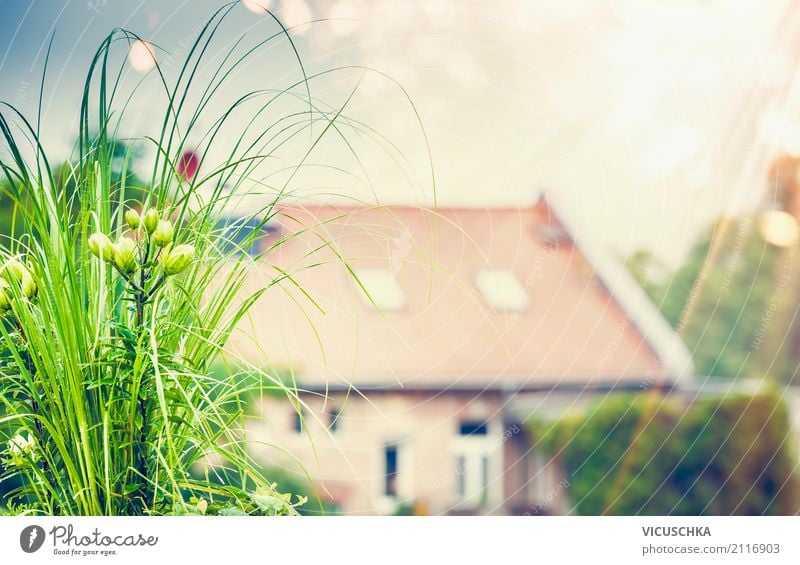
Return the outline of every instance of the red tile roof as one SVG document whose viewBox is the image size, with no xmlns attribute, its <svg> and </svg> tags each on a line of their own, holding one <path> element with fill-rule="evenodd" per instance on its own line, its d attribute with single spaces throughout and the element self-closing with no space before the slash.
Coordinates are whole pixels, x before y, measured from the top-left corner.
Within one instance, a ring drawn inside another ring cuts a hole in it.
<svg viewBox="0 0 800 565">
<path fill-rule="evenodd" d="M 531 387 L 641 382 L 663 374 L 663 360 L 639 330 L 642 322 L 629 318 L 543 199 L 534 207 L 515 209 L 431 209 L 408 207 L 340 208 L 330 206 L 282 208 L 278 233 L 270 237 L 269 244 L 289 238 L 273 250 L 247 283 L 251 291 L 279 276 L 278 268 L 292 275 L 262 296 L 235 342 L 237 350 L 252 362 L 292 366 L 301 385 L 418 388 Z M 512 271 L 529 294 L 528 307 L 520 312 L 496 312 L 484 300 L 474 284 L 481 269 L 506 269 Z M 404 309 L 380 312 L 367 302 L 340 256 L 353 268 L 378 268 L 393 273 L 405 295 Z"/>
</svg>

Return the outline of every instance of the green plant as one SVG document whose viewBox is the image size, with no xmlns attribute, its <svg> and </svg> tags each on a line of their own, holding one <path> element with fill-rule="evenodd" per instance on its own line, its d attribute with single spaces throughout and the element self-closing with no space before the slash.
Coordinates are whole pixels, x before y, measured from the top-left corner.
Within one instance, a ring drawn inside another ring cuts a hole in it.
<svg viewBox="0 0 800 565">
<path fill-rule="evenodd" d="M 4 314 L 2 358 L 4 421 L 16 424 L 2 465 L 22 478 L 22 485 L 10 493 L 18 509 L 53 514 L 102 514 L 185 513 L 192 501 L 210 499 L 216 508 L 241 513 L 292 513 L 292 499 L 275 492 L 249 459 L 241 436 L 243 415 L 235 382 L 208 378 L 208 363 L 219 355 L 231 330 L 255 296 L 238 305 L 233 302 L 243 266 L 226 262 L 214 245 L 214 232 L 206 228 L 208 209 L 181 212 L 175 205 L 165 207 L 178 220 L 178 230 L 151 207 L 139 226 L 138 214 L 108 209 L 111 199 L 101 195 L 92 208 L 82 207 L 76 216 L 50 209 L 46 201 L 19 214 L 31 237 L 11 242 L 16 255 L 5 258 L 0 286 L 0 311 Z M 252 478 L 252 491 L 191 478 L 188 467 L 213 452 Z M 86 237 L 91 223 L 103 225 L 102 216 L 110 219 L 107 230 L 122 233 L 114 244 L 102 230 Z M 224 291 L 211 288 L 223 265 L 227 269 Z M 11 183 L 12 190 L 27 190 L 25 183 Z"/>
<path fill-rule="evenodd" d="M 798 364 L 797 348 L 793 346 L 795 342 L 794 332 L 800 331 L 793 315 L 796 298 L 796 258 L 794 252 L 772 246 L 757 235 L 751 215 L 735 218 L 720 218 L 702 233 L 689 252 L 681 266 L 672 272 L 648 251 L 639 251 L 627 260 L 628 267 L 667 320 L 679 333 L 689 348 L 698 374 L 724 378 L 773 376 L 783 382 L 793 382 Z"/>
<path fill-rule="evenodd" d="M 307 76 L 287 90 L 249 93 L 224 111 L 203 138 L 199 161 L 208 174 L 190 178 L 181 174 L 179 160 L 204 111 L 226 78 L 255 48 L 236 59 L 230 51 L 204 86 L 194 109 L 187 103 L 204 53 L 233 3 L 217 12 L 200 31 L 172 87 L 158 66 L 155 71 L 166 97 L 160 134 L 149 140 L 155 148 L 155 159 L 147 186 L 128 186 L 127 154 L 119 175 L 119 135 L 131 98 L 117 105 L 123 67 L 115 74 L 110 70 L 113 48 L 139 39 L 132 33 L 115 29 L 96 52 L 87 77 L 80 112 L 80 136 L 74 159 L 54 170 L 39 140 L 39 124 L 33 125 L 8 104 L 0 115 L 0 133 L 4 141 L 2 197 L 13 204 L 11 226 L 2 246 L 3 275 L 0 284 L 0 395 L 4 477 L 20 484 L 6 495 L 10 511 L 54 515 L 126 515 L 206 512 L 210 507 L 220 514 L 293 514 L 299 501 L 276 491 L 247 452 L 241 384 L 231 377 L 210 374 L 210 367 L 222 354 L 233 329 L 268 287 L 292 276 L 281 272 L 252 295 L 240 294 L 251 267 L 266 251 L 251 258 L 238 250 L 257 247 L 261 231 L 220 225 L 246 186 L 264 187 L 266 183 L 247 180 L 254 167 L 275 156 L 281 146 L 310 131 L 318 119 L 326 124 L 322 132 L 314 130 L 298 167 L 339 116 L 317 112 L 309 96 L 307 111 L 283 114 L 252 136 L 249 125 L 230 145 L 221 163 L 209 164 L 212 147 L 228 119 L 256 97 L 267 95 L 254 114 L 260 118 L 282 96 L 296 99 L 298 86 L 310 95 Z M 193 477 L 189 469 L 212 455 L 247 478 L 241 487 Z M 287 181 L 273 191 L 243 224 L 263 226 L 273 217 L 275 203 L 286 193 Z M 285 395 L 295 394 L 288 386 L 275 382 Z M 273 37 L 289 37 L 283 26 Z M 31 151 L 19 139 L 33 139 Z"/>
<path fill-rule="evenodd" d="M 337 511 L 335 505 L 324 499 L 303 473 L 292 472 L 286 469 L 277 467 L 263 467 L 261 471 L 262 476 L 272 482 L 275 490 L 289 492 L 306 501 L 303 505 L 297 507 L 298 512 L 302 515 L 335 515 Z M 199 477 L 201 476 L 218 484 L 230 485 L 234 487 L 249 490 L 253 488 L 252 481 L 237 470 L 232 468 L 220 466 L 206 466 L 202 468 L 198 466 L 194 470 L 194 476 Z M 222 509 L 217 505 L 209 505 L 205 512 L 195 512 L 205 514 L 218 514 Z M 271 501 L 268 497 L 265 501 Z"/>
<path fill-rule="evenodd" d="M 796 462 L 786 408 L 776 390 L 765 389 L 752 396 L 743 394 L 699 400 L 691 404 L 654 393 L 609 395 L 586 414 L 571 415 L 552 423 L 533 423 L 532 429 L 538 448 L 556 457 L 569 481 L 567 493 L 575 513 L 585 515 L 615 514 L 620 515 L 727 515 L 794 514 L 800 505 L 797 477 L 794 472 Z M 637 424 L 644 415 L 646 423 L 637 434 Z"/>
<path fill-rule="evenodd" d="M 54 167 L 41 143 L 39 119 L 32 123 L 9 104 L 0 104 L 0 226 L 0 264 L 5 265 L 0 291 L 0 438 L 2 485 L 15 484 L 2 501 L 11 512 L 53 515 L 226 514 L 294 514 L 303 498 L 280 493 L 247 451 L 246 406 L 255 394 L 283 394 L 302 404 L 290 381 L 233 356 L 226 346 L 234 329 L 268 288 L 285 283 L 318 308 L 289 271 L 275 268 L 257 291 L 247 294 L 245 282 L 270 252 L 293 236 L 262 243 L 262 230 L 275 216 L 277 203 L 291 195 L 290 184 L 304 167 L 341 170 L 309 161 L 324 137 L 333 137 L 362 166 L 345 132 L 371 141 L 396 160 L 397 148 L 372 128 L 344 114 L 367 68 L 327 69 L 308 76 L 289 32 L 273 15 L 276 31 L 248 47 L 241 37 L 211 58 L 213 40 L 237 1 L 221 7 L 199 31 L 172 79 L 157 62 L 152 72 L 125 95 L 125 65 L 114 66 L 115 54 L 141 38 L 124 30 L 113 30 L 94 54 L 86 78 L 80 110 L 78 143 L 69 161 Z M 279 40 L 296 62 L 296 72 L 287 87 L 245 92 L 213 116 L 222 87 L 257 53 Z M 163 99 L 155 135 L 124 137 L 132 104 L 147 79 Z M 311 84 L 337 70 L 355 73 L 354 88 L 339 106 L 324 105 L 311 96 Z M 198 478 L 191 471 L 208 464 L 235 471 L 238 481 L 222 481 L 211 473 Z M 133 174 L 130 162 L 145 146 L 154 156 L 148 172 Z M 220 364 L 241 368 L 233 373 L 212 370 Z M 246 195 L 251 203 L 248 213 L 237 212 Z M 336 248 L 320 234 L 319 248 Z M 184 166 L 191 139 L 192 167 Z"/>
</svg>

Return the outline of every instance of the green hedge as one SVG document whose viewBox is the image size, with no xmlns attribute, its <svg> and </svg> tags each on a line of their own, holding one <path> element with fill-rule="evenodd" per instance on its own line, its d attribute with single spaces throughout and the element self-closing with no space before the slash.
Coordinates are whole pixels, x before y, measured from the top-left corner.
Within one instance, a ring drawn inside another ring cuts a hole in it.
<svg viewBox="0 0 800 565">
<path fill-rule="evenodd" d="M 686 400 L 655 393 L 609 395 L 597 403 L 588 413 L 567 416 L 554 423 L 533 423 L 532 429 L 538 448 L 558 459 L 569 483 L 567 494 L 574 513 L 584 515 L 614 514 L 679 515 L 791 515 L 798 511 L 798 486 L 794 472 L 796 464 L 794 452 L 796 438 L 790 434 L 787 410 L 777 391 L 767 390 L 752 396 L 739 394 L 732 396 L 699 400 L 689 404 Z"/>
</svg>

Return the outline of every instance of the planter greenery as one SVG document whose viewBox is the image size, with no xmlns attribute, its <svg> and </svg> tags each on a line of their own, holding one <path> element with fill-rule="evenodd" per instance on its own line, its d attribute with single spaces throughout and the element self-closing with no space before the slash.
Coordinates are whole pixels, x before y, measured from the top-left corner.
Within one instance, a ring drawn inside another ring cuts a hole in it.
<svg viewBox="0 0 800 565">
<path fill-rule="evenodd" d="M 294 47 L 285 27 L 238 56 L 226 46 L 208 73 L 212 41 L 235 3 L 220 8 L 200 31 L 174 77 L 168 78 L 157 65 L 148 78 L 164 97 L 160 133 L 152 138 L 120 141 L 135 95 L 122 96 L 125 52 L 139 37 L 119 29 L 110 34 L 94 55 L 85 83 L 80 112 L 80 134 L 74 156 L 62 166 L 53 166 L 40 142 L 39 122 L 28 121 L 10 105 L 0 106 L 0 133 L 2 137 L 0 199 L 8 211 L 7 230 L 0 247 L 0 447 L 4 484 L 16 485 L 2 501 L 10 512 L 55 515 L 228 514 L 293 514 L 302 498 L 280 493 L 248 454 L 244 422 L 249 389 L 267 388 L 296 398 L 296 392 L 265 372 L 253 380 L 258 369 L 246 363 L 224 362 L 247 367 L 248 380 L 211 370 L 212 364 L 226 356 L 226 342 L 239 321 L 268 287 L 293 277 L 281 271 L 254 295 L 241 294 L 249 269 L 269 251 L 258 241 L 294 175 L 323 136 L 332 132 L 342 139 L 343 108 L 321 111 L 310 96 L 310 81 L 298 57 L 296 66 L 303 78 L 285 89 L 247 92 L 216 116 L 207 116 L 220 87 L 244 62 L 278 38 Z M 285 174 L 276 187 L 250 174 L 289 143 L 307 146 L 295 166 L 280 165 Z M 147 181 L 140 181 L 128 167 L 139 144 L 150 145 L 155 156 Z M 243 193 L 261 192 L 261 205 L 233 226 L 227 221 Z M 189 168 L 184 161 L 188 139 L 195 139 Z M 238 138 L 230 139 L 229 120 L 240 124 Z M 278 104 L 285 99 L 304 102 L 303 109 Z M 209 456 L 225 473 L 208 470 Z M 198 132 L 201 114 L 212 127 Z M 206 80 L 198 82 L 201 67 Z"/>
</svg>

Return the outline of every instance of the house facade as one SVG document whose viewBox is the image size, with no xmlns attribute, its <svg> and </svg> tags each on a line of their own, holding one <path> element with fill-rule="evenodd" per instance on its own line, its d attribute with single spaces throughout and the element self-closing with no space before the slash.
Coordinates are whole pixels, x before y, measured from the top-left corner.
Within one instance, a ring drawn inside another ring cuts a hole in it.
<svg viewBox="0 0 800 565">
<path fill-rule="evenodd" d="M 582 242 L 550 201 L 545 198 L 527 208 L 494 209 L 285 207 L 278 215 L 265 244 L 274 247 L 246 284 L 251 291 L 272 283 L 232 340 L 238 354 L 253 363 L 283 368 L 283 380 L 298 390 L 294 403 L 278 396 L 264 398 L 248 433 L 255 453 L 268 466 L 279 466 L 312 479 L 320 495 L 345 514 L 460 513 L 500 514 L 565 512 L 564 483 L 557 466 L 538 451 L 528 425 L 532 417 L 556 417 L 612 390 L 669 387 L 692 372 L 689 354 L 623 268 Z"/>
</svg>

